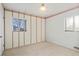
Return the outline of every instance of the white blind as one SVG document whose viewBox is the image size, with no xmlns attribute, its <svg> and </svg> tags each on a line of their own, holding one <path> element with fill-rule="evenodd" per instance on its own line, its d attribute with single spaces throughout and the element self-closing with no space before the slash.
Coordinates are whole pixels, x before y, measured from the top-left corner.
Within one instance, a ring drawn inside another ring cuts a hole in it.
<svg viewBox="0 0 79 59">
<path fill-rule="evenodd" d="M 67 17 L 66 20 L 66 30 L 73 30 L 73 17 Z"/>
<path fill-rule="evenodd" d="M 79 31 L 79 15 L 74 17 L 74 22 L 75 24 L 74 23 L 75 29 L 74 27 L 75 31 Z"/>
<path fill-rule="evenodd" d="M 79 15 L 74 16 L 66 17 L 65 22 L 65 30 L 70 31 L 79 31 Z"/>
</svg>

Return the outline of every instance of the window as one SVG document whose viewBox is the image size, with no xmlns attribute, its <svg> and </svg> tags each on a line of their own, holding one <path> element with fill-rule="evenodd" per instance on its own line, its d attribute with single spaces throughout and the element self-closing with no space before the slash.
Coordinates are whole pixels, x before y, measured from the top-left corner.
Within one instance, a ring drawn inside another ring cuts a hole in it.
<svg viewBox="0 0 79 59">
<path fill-rule="evenodd" d="M 79 31 L 79 15 L 74 17 L 75 20 L 74 25 L 75 23 L 74 27 L 75 26 L 74 30 L 75 28 L 75 31 Z"/>
<path fill-rule="evenodd" d="M 26 21 L 22 19 L 13 18 L 12 21 L 12 29 L 14 32 L 19 31 L 26 31 Z"/>
<path fill-rule="evenodd" d="M 77 16 L 66 17 L 65 22 L 65 30 L 68 31 L 79 31 L 79 15 L 75 15 Z"/>
<path fill-rule="evenodd" d="M 71 30 L 72 32 L 73 28 L 73 17 L 67 17 L 66 20 L 66 30 Z"/>
</svg>

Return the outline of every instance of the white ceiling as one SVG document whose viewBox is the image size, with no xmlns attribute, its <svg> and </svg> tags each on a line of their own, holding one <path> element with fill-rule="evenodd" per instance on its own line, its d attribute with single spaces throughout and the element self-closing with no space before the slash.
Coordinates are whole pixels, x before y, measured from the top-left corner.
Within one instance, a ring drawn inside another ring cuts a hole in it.
<svg viewBox="0 0 79 59">
<path fill-rule="evenodd" d="M 78 6 L 79 4 L 75 3 L 47 3 L 45 4 L 46 8 L 46 11 L 45 12 L 41 11 L 40 10 L 41 3 L 3 3 L 4 8 L 12 10 L 26 13 L 31 14 L 38 16 L 46 17 L 57 13 L 71 8 Z"/>
</svg>

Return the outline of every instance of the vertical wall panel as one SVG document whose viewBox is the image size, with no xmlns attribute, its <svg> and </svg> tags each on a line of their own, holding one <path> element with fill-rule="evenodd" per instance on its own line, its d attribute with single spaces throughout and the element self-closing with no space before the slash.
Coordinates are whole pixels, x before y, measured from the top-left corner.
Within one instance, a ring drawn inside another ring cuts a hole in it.
<svg viewBox="0 0 79 59">
<path fill-rule="evenodd" d="M 13 32 L 13 47 L 18 47 L 18 32 Z M 17 18 L 18 20 L 18 13 L 14 13 L 13 11 L 13 18 Z"/>
<path fill-rule="evenodd" d="M 36 43 L 36 17 L 32 17 L 31 21 L 32 19 L 32 43 Z"/>
<path fill-rule="evenodd" d="M 26 15 L 19 13 L 13 12 L 13 13 L 10 11 L 5 11 L 5 47 L 6 49 L 13 48 L 22 46 L 34 43 L 38 42 L 45 41 L 45 19 L 43 19 L 36 17 Z M 18 32 L 12 32 L 12 28 L 11 24 L 12 22 L 12 18 L 15 18 L 19 19 L 17 18 L 26 20 L 26 31 L 20 32 L 22 31 Z M 13 16 L 12 17 L 12 15 L 13 15 Z M 25 17 L 24 18 L 24 16 L 25 16 Z M 12 47 L 12 46 L 13 46 L 14 47 Z"/>
<path fill-rule="evenodd" d="M 40 42 L 41 40 L 41 18 L 37 18 L 37 42 Z"/>
<path fill-rule="evenodd" d="M 45 41 L 45 19 L 42 19 L 42 41 Z"/>
<path fill-rule="evenodd" d="M 5 37 L 6 41 L 5 39 L 5 49 L 12 48 L 12 31 L 11 24 L 12 16 L 12 12 L 6 11 L 5 12 L 5 33 L 6 31 L 5 35 L 6 33 Z"/>
<path fill-rule="evenodd" d="M 28 44 L 30 44 L 30 16 L 25 15 L 26 24 L 26 28 L 25 37 L 25 42 L 26 46 Z"/>
<path fill-rule="evenodd" d="M 22 46 L 24 45 L 24 32 L 23 31 L 21 32 L 20 30 L 19 34 L 19 38 L 20 42 L 19 40 L 20 46 Z M 23 14 L 19 14 L 19 19 L 24 19 L 24 15 Z"/>
</svg>

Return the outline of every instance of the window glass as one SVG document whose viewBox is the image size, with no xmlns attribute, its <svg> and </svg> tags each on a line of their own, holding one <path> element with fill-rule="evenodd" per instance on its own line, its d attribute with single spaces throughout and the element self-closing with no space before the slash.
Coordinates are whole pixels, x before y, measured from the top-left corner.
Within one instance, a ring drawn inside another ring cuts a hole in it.
<svg viewBox="0 0 79 59">
<path fill-rule="evenodd" d="M 22 19 L 13 18 L 12 23 L 12 30 L 15 31 L 25 31 L 26 29 L 26 21 Z"/>
<path fill-rule="evenodd" d="M 79 31 L 79 15 L 78 15 L 74 17 L 75 23 L 74 22 L 75 26 L 75 31 Z"/>
<path fill-rule="evenodd" d="M 66 20 L 66 30 L 73 30 L 73 17 L 67 17 Z"/>
</svg>

